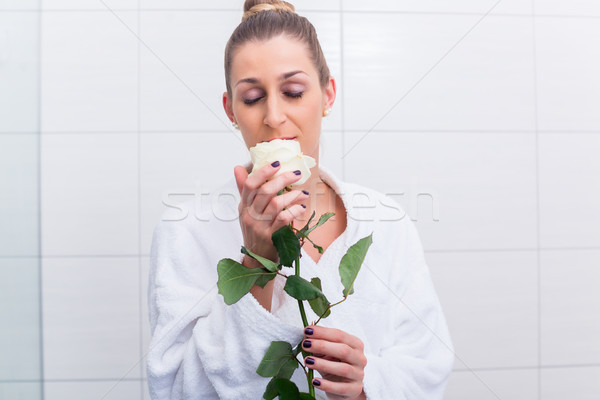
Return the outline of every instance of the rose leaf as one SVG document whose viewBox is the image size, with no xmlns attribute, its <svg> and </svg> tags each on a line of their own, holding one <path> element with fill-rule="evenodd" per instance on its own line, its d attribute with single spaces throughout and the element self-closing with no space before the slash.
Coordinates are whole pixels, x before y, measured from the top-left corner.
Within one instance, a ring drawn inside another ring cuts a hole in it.
<svg viewBox="0 0 600 400">
<path fill-rule="evenodd" d="M 372 242 L 372 234 L 361 239 L 349 248 L 345 255 L 342 258 L 339 266 L 339 270 L 341 281 L 344 287 L 343 296 L 346 297 L 354 292 L 353 287 L 356 278 L 364 260 L 367 252 Z"/>
<path fill-rule="evenodd" d="M 248 268 L 234 260 L 226 258 L 219 261 L 217 266 L 218 278 L 217 285 L 218 289 L 218 293 L 222 294 L 226 304 L 230 305 L 235 303 L 248 293 L 260 276 L 265 274 L 265 270 L 258 268 L 253 269 Z"/>
<path fill-rule="evenodd" d="M 315 299 L 319 297 L 324 297 L 324 295 L 320 289 L 316 287 L 310 282 L 296 275 L 292 275 L 287 278 L 284 289 L 289 295 L 299 300 L 310 300 Z"/>
<path fill-rule="evenodd" d="M 280 263 L 285 266 L 291 267 L 300 254 L 300 244 L 298 238 L 287 224 L 272 234 L 272 241 L 278 252 Z"/>
</svg>

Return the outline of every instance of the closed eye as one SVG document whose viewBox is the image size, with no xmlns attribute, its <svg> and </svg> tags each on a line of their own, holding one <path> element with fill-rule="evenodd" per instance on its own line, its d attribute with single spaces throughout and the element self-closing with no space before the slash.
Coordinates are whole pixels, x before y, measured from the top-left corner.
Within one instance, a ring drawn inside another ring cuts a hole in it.
<svg viewBox="0 0 600 400">
<path fill-rule="evenodd" d="M 303 92 L 285 92 L 285 95 L 292 98 L 301 98 L 303 94 Z"/>
</svg>

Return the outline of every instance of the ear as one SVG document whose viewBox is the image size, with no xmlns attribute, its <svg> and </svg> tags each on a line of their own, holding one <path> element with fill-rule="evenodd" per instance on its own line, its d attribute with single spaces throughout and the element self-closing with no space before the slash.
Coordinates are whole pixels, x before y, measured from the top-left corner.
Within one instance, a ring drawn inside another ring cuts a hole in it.
<svg viewBox="0 0 600 400">
<path fill-rule="evenodd" d="M 232 107 L 232 102 L 227 92 L 224 92 L 222 102 L 223 100 L 223 106 L 226 113 L 228 117 L 231 122 L 236 122 L 233 112 Z"/>
<path fill-rule="evenodd" d="M 330 75 L 328 83 L 323 92 L 324 108 L 324 109 L 331 108 L 332 108 L 335 101 L 336 95 L 336 84 L 335 79 L 331 76 Z"/>
</svg>

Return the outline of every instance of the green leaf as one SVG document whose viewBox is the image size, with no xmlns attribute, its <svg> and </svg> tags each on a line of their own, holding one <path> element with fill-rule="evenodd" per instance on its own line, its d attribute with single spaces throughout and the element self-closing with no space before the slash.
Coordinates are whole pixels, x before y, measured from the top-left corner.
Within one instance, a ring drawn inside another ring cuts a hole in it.
<svg viewBox="0 0 600 400">
<path fill-rule="evenodd" d="M 309 300 L 324 296 L 324 295 L 320 289 L 316 287 L 311 283 L 300 277 L 295 275 L 290 275 L 287 279 L 284 289 L 289 295 L 299 300 Z"/>
<path fill-rule="evenodd" d="M 226 258 L 219 261 L 217 268 L 218 274 L 218 283 L 217 281 L 218 293 L 223 295 L 226 304 L 230 305 L 235 303 L 240 300 L 243 296 L 247 294 L 261 275 L 265 274 L 264 270 L 257 268 L 254 269 L 248 268 L 234 260 Z"/>
<path fill-rule="evenodd" d="M 339 266 L 339 270 L 341 281 L 344 287 L 343 296 L 346 297 L 354 292 L 353 287 L 356 278 L 369 248 L 372 243 L 372 234 L 361 239 L 349 248 L 345 255 L 342 258 Z"/>
<path fill-rule="evenodd" d="M 243 246 L 241 248 L 241 252 L 251 257 L 256 260 L 261 264 L 268 270 L 272 272 L 276 272 L 278 268 L 278 264 L 268 259 L 258 255 L 252 252 Z"/>
<path fill-rule="evenodd" d="M 300 229 L 300 232 L 304 233 L 307 229 L 308 230 L 310 224 L 314 217 L 316 213 L 314 210 L 309 219 L 304 227 Z"/>
<path fill-rule="evenodd" d="M 299 399 L 302 400 L 316 400 L 313 396 L 308 393 L 300 393 Z"/>
<path fill-rule="evenodd" d="M 273 377 L 277 376 L 282 368 L 289 368 L 288 362 L 291 361 L 295 363 L 291 345 L 289 343 L 281 341 L 273 341 L 267 350 L 256 371 L 260 376 L 267 377 Z"/>
<path fill-rule="evenodd" d="M 315 225 L 304 232 L 306 236 L 315 229 L 322 225 L 329 219 L 335 215 L 335 213 L 326 213 L 322 215 L 321 216 L 319 220 Z"/>
<path fill-rule="evenodd" d="M 285 266 L 291 267 L 300 254 L 300 244 L 298 238 L 287 224 L 272 234 L 272 241 L 277 250 L 281 264 Z"/>
<path fill-rule="evenodd" d="M 311 308 L 315 313 L 318 317 L 325 318 L 329 316 L 331 312 L 328 308 L 330 304 L 326 297 L 324 295 L 308 301 Z M 318 288 L 318 289 L 322 291 L 321 280 L 316 277 L 311 279 L 311 284 Z"/>
<path fill-rule="evenodd" d="M 255 284 L 261 287 L 262 288 L 264 288 L 266 284 L 270 281 L 275 278 L 276 274 L 277 273 L 270 273 L 263 270 L 263 274 L 260 275 L 256 281 Z"/>
<path fill-rule="evenodd" d="M 302 398 L 296 385 L 288 379 L 277 378 L 273 378 L 268 384 L 264 394 L 263 393 L 263 398 L 267 400 L 273 400 L 278 394 L 280 400 L 297 400 Z"/>
</svg>

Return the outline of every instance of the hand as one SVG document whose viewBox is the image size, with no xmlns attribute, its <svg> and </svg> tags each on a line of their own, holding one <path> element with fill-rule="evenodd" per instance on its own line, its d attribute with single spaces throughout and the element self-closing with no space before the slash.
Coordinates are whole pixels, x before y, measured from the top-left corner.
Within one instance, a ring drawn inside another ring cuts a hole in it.
<svg viewBox="0 0 600 400">
<path fill-rule="evenodd" d="M 341 330 L 311 325 L 305 329 L 305 338 L 303 342 L 303 349 L 314 354 L 305 358 L 305 364 L 308 368 L 316 370 L 324 377 L 312 380 L 315 387 L 326 392 L 329 400 L 354 399 L 366 399 L 363 388 L 364 369 L 367 363 L 363 343 L 360 339 Z M 316 381 L 320 382 L 318 386 Z"/>
<path fill-rule="evenodd" d="M 277 196 L 278 192 L 285 187 L 299 180 L 301 176 L 291 172 L 284 173 L 268 181 L 281 168 L 278 163 L 277 166 L 267 165 L 260 169 L 250 177 L 244 167 L 236 165 L 234 172 L 241 199 L 239 206 L 240 223 L 245 247 L 256 254 L 275 261 L 277 260 L 277 253 L 270 236 L 277 230 L 303 215 L 307 209 L 300 203 L 307 200 L 309 193 L 298 190 L 293 190 Z"/>
</svg>

